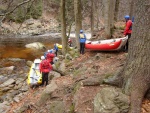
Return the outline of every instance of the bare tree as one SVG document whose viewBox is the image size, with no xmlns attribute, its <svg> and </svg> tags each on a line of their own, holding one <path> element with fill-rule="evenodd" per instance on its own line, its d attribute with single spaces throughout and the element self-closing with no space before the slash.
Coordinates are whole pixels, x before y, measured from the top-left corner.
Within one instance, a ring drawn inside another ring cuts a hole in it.
<svg viewBox="0 0 150 113">
<path fill-rule="evenodd" d="M 74 5 L 75 19 L 75 25 L 76 31 L 75 29 L 76 40 L 76 44 L 78 48 L 80 47 L 79 42 L 79 37 L 78 37 L 80 29 L 82 29 L 82 22 L 81 9 L 81 0 L 74 0 Z"/>
<path fill-rule="evenodd" d="M 115 5 L 114 18 L 115 21 L 117 21 L 119 9 L 119 6 L 120 0 L 116 0 Z"/>
<path fill-rule="evenodd" d="M 60 4 L 61 8 L 60 6 L 61 10 L 60 13 L 61 11 L 61 28 L 62 42 L 62 51 L 63 55 L 65 55 L 67 51 L 67 42 L 66 29 L 66 25 L 65 12 L 65 0 L 61 0 L 61 6 Z"/>
<path fill-rule="evenodd" d="M 3 17 L 0 19 L 0 27 L 4 28 L 1 25 L 3 21 L 6 17 L 8 15 L 14 12 L 17 9 L 24 5 L 23 5 L 28 3 L 31 2 L 31 6 L 32 4 L 35 0 L 26 0 L 17 4 L 16 6 L 13 7 L 13 8 L 11 8 L 12 7 L 12 2 L 13 2 L 13 0 L 10 0 L 10 1 L 6 1 L 7 4 L 8 4 L 4 12 L 0 13 L 0 17 Z M 17 29 L 16 31 L 18 31 L 19 28 L 22 26 L 20 25 L 20 27 Z M 8 3 L 7 2 L 8 2 Z M 31 7 L 30 7 L 31 8 Z M 11 8 L 11 9 L 10 8 Z M 27 14 L 27 13 L 26 13 Z M 5 29 L 5 28 L 4 29 Z"/>
<path fill-rule="evenodd" d="M 105 22 L 104 20 L 105 26 L 105 31 L 107 36 L 106 37 L 106 38 L 110 38 L 112 34 L 112 30 L 114 25 L 113 26 L 114 22 L 114 17 L 115 3 L 116 0 L 103 0 L 104 6 L 104 14 Z"/>
<path fill-rule="evenodd" d="M 129 14 L 131 18 L 133 15 L 134 2 L 133 0 L 130 0 L 130 13 Z"/>
<path fill-rule="evenodd" d="M 91 0 L 91 38 L 93 36 L 94 28 L 94 0 Z"/>
<path fill-rule="evenodd" d="M 16 5 L 11 11 L 7 11 L 6 9 L 6 12 L 1 14 L 0 15 L 1 16 L 5 16 L 12 13 L 19 7 L 20 7 L 25 4 L 31 1 L 35 1 L 33 0 L 28 0 L 24 1 Z M 13 0 L 11 0 L 8 5 L 8 7 L 7 10 L 8 9 L 10 5 Z"/>
</svg>

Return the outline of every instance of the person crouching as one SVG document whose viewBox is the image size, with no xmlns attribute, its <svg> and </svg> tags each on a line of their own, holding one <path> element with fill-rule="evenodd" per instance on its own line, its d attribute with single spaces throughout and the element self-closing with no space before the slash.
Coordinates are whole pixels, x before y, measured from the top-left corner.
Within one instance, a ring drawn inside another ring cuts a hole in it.
<svg viewBox="0 0 150 113">
<path fill-rule="evenodd" d="M 51 70 L 52 70 L 52 65 L 47 61 L 49 60 L 46 60 L 44 56 L 41 56 L 41 60 L 42 60 L 39 66 L 40 72 L 41 74 L 42 72 L 42 82 L 41 86 L 43 86 L 46 81 L 46 87 L 48 84 L 48 75 Z"/>
</svg>

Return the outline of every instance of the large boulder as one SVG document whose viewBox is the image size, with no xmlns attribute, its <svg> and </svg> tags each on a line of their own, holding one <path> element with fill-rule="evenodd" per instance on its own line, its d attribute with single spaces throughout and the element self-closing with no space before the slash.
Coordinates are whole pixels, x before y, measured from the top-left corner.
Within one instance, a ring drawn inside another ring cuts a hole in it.
<svg viewBox="0 0 150 113">
<path fill-rule="evenodd" d="M 129 106 L 130 102 L 129 97 L 127 95 L 123 94 L 120 88 L 112 87 L 103 87 L 105 88 L 101 89 L 99 93 L 95 96 L 94 101 L 94 113 L 128 113 Z"/>
<path fill-rule="evenodd" d="M 42 50 L 46 48 L 42 43 L 38 42 L 33 42 L 35 43 L 26 44 L 25 46 L 26 48 L 30 48 L 36 50 L 34 49 L 38 50 Z"/>
<path fill-rule="evenodd" d="M 38 102 L 37 101 L 37 106 L 41 106 L 41 105 L 45 104 L 46 100 L 50 98 L 51 98 L 51 96 L 52 92 L 53 92 L 58 88 L 57 84 L 53 81 L 52 80 L 51 84 L 48 85 L 41 95 L 41 96 Z"/>
</svg>

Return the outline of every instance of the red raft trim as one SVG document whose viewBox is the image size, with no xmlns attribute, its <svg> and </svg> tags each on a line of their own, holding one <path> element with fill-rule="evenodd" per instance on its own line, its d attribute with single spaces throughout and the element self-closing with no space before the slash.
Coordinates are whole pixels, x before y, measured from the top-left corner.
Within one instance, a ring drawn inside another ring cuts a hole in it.
<svg viewBox="0 0 150 113">
<path fill-rule="evenodd" d="M 120 45 L 122 41 L 121 39 L 119 40 L 114 42 L 102 44 L 101 43 L 99 44 L 85 44 L 85 48 L 87 49 L 94 50 L 103 50 L 101 51 L 109 50 L 107 51 L 112 50 L 117 50 L 117 49 Z"/>
</svg>

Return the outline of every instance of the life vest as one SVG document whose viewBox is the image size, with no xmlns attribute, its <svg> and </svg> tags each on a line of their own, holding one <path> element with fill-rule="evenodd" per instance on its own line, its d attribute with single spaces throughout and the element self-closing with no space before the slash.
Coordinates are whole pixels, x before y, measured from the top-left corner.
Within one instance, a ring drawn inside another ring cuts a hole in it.
<svg viewBox="0 0 150 113">
<path fill-rule="evenodd" d="M 85 43 L 86 42 L 86 38 L 85 34 L 81 33 L 80 35 L 79 33 L 80 43 Z"/>
<path fill-rule="evenodd" d="M 80 34 L 80 36 L 79 34 L 80 38 L 85 38 L 84 34 Z"/>
</svg>

